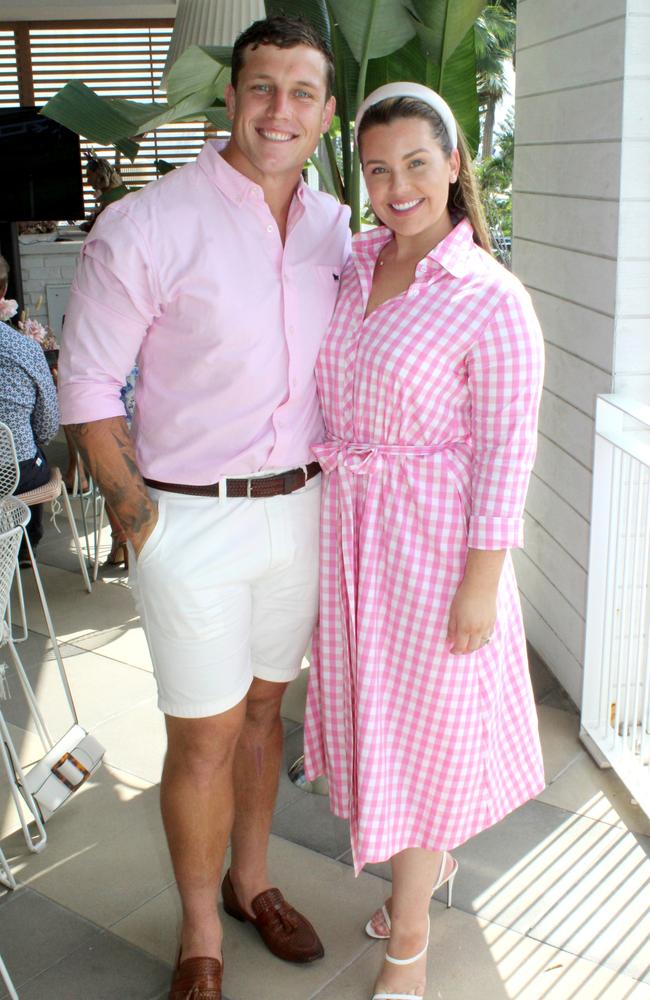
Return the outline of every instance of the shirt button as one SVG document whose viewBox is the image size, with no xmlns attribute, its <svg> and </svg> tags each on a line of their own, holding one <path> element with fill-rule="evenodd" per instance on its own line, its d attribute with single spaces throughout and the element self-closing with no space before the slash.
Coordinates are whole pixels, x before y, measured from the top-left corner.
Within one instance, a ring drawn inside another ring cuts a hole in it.
<svg viewBox="0 0 650 1000">
<path fill-rule="evenodd" d="M 274 229 L 273 225 L 269 224 L 268 226 L 267 224 L 266 230 L 268 233 L 272 233 Z"/>
</svg>

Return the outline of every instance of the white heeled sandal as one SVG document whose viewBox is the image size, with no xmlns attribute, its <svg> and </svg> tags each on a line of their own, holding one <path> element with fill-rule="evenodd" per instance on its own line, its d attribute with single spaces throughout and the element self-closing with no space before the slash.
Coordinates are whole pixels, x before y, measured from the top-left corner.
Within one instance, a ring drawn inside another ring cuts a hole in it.
<svg viewBox="0 0 650 1000">
<path fill-rule="evenodd" d="M 391 919 L 385 903 L 379 910 L 375 912 L 365 926 L 365 931 L 368 936 L 374 939 L 386 940 L 390 937 L 391 925 Z M 453 884 L 459 867 L 458 863 L 447 851 L 443 851 L 440 872 L 441 877 L 444 872 L 450 857 L 453 863 L 449 875 L 445 878 L 440 878 L 433 888 L 432 892 L 432 896 L 442 885 L 447 884 L 447 908 L 450 908 L 452 904 Z M 388 930 L 388 934 L 381 934 L 376 932 L 372 925 L 378 914 L 382 915 Z"/>
<path fill-rule="evenodd" d="M 423 949 L 416 956 L 406 959 L 397 959 L 386 953 L 384 960 L 394 965 L 403 966 L 412 965 L 426 954 L 429 946 L 430 926 L 430 920 L 428 916 L 428 923 L 427 940 Z M 423 1000 L 422 996 L 410 993 L 404 993 L 382 992 L 373 994 L 372 1000 Z"/>
</svg>

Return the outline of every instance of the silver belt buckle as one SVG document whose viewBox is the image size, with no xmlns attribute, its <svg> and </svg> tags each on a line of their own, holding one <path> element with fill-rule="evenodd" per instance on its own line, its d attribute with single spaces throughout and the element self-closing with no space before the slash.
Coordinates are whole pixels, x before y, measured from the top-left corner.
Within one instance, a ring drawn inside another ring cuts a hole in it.
<svg viewBox="0 0 650 1000">
<path fill-rule="evenodd" d="M 247 479 L 247 483 L 246 494 L 247 498 L 252 498 L 252 479 L 250 477 Z"/>
</svg>

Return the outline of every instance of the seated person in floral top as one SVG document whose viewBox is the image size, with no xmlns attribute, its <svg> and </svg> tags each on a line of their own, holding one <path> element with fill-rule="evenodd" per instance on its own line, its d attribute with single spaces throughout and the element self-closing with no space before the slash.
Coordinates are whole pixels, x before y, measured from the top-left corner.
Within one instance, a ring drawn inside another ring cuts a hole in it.
<svg viewBox="0 0 650 1000">
<path fill-rule="evenodd" d="M 55 387 L 42 349 L 37 342 L 0 320 L 0 420 L 9 426 L 12 432 L 20 467 L 20 476 L 16 494 L 24 493 L 46 483 L 50 476 L 50 469 L 41 447 L 47 444 L 56 434 L 59 424 L 59 409 Z M 42 505 L 31 506 L 31 517 L 27 529 L 31 545 L 35 549 L 42 536 Z M 4 301 L 8 280 L 8 266 L 4 258 L 0 257 L 0 302 Z M 26 559 L 27 553 L 21 550 L 21 563 Z"/>
</svg>

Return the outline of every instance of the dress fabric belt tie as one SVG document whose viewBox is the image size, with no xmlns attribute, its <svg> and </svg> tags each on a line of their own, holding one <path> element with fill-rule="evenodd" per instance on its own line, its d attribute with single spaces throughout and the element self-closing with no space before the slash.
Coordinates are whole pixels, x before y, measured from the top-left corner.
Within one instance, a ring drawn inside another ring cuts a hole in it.
<svg viewBox="0 0 650 1000">
<path fill-rule="evenodd" d="M 334 473 L 338 490 L 337 544 L 340 555 L 340 610 L 345 641 L 346 665 L 344 687 L 344 712 L 347 743 L 352 749 L 349 772 L 348 799 L 353 854 L 358 850 L 358 817 L 356 813 L 359 762 L 358 743 L 356 736 L 357 640 L 358 553 L 354 485 L 356 476 L 373 476 L 393 460 L 401 458 L 427 458 L 447 449 L 443 447 L 362 443 L 331 437 L 311 448 L 327 478 Z"/>
<path fill-rule="evenodd" d="M 357 442 L 331 437 L 311 448 L 317 457 L 323 472 L 330 473 L 339 467 L 358 475 L 368 475 L 380 469 L 384 464 L 386 458 L 397 457 L 425 458 L 443 451 L 445 447 L 435 446 L 430 447 L 411 445 L 374 444 Z"/>
</svg>

